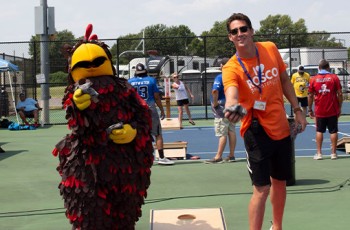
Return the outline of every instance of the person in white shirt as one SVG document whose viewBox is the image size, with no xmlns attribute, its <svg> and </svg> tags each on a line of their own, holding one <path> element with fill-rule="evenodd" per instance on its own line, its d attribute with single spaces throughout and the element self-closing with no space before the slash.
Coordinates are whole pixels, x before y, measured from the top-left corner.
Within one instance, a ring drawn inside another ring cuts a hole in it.
<svg viewBox="0 0 350 230">
<path fill-rule="evenodd" d="M 176 72 L 171 75 L 171 76 L 174 82 L 172 85 L 173 90 L 174 88 L 177 103 L 178 107 L 178 117 L 180 125 L 180 127 L 182 127 L 183 109 L 184 106 L 188 116 L 189 122 L 190 124 L 195 125 L 195 123 L 192 119 L 191 114 L 189 108 L 189 100 L 188 93 L 192 99 L 192 101 L 194 97 L 190 90 L 183 82 L 179 80 L 179 76 Z"/>
</svg>

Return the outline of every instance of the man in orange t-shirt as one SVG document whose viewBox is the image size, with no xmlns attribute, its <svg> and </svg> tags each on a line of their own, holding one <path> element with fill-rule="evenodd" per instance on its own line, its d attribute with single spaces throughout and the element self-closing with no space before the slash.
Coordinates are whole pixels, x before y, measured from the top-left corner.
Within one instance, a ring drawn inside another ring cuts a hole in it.
<svg viewBox="0 0 350 230">
<path fill-rule="evenodd" d="M 285 69 L 285 65 L 274 43 L 270 42 L 260 42 L 254 43 L 253 38 L 254 31 L 249 18 L 245 14 L 237 13 L 230 16 L 227 20 L 228 39 L 234 43 L 237 53 L 226 64 L 223 69 L 223 81 L 226 99 L 225 110 L 225 117 L 235 123 L 242 120 L 240 134 L 244 139 L 247 156 L 247 166 L 253 185 L 253 194 L 249 206 L 249 224 L 251 230 L 261 230 L 265 209 L 265 203 L 270 193 L 273 213 L 273 225 L 270 229 L 277 230 L 282 229 L 282 222 L 286 196 L 286 182 L 291 176 L 291 166 L 292 142 L 290 135 L 290 130 L 284 107 L 283 95 L 288 99 L 295 113 L 295 120 L 301 127 L 301 132 L 305 129 L 307 122 L 301 111 L 293 88 Z M 246 116 L 239 110 L 237 104 L 247 110 Z"/>
</svg>

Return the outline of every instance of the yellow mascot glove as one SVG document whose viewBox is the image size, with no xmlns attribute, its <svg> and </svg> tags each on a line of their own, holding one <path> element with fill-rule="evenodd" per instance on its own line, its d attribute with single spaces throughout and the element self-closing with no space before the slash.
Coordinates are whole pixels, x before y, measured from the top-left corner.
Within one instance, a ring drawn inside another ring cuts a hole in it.
<svg viewBox="0 0 350 230">
<path fill-rule="evenodd" d="M 91 102 L 91 96 L 88 94 L 84 94 L 82 90 L 83 89 L 76 89 L 73 95 L 73 99 L 75 104 L 79 110 L 84 110 L 90 106 Z"/>
<path fill-rule="evenodd" d="M 117 129 L 113 129 L 110 134 L 109 137 L 114 143 L 119 144 L 126 144 L 131 142 L 135 138 L 137 133 L 136 129 L 132 128 L 131 125 L 127 124 L 126 124 L 122 126 L 122 128 Z"/>
</svg>

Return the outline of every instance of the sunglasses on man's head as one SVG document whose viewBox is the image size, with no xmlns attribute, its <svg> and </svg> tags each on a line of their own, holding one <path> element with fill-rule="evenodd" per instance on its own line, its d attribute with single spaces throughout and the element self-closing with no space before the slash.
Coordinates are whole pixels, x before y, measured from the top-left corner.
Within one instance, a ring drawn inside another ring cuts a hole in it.
<svg viewBox="0 0 350 230">
<path fill-rule="evenodd" d="M 233 35 L 237 35 L 238 34 L 238 30 L 242 33 L 244 33 L 248 31 L 249 27 L 247 26 L 241 26 L 243 27 L 235 28 L 229 31 L 229 33 Z"/>
</svg>

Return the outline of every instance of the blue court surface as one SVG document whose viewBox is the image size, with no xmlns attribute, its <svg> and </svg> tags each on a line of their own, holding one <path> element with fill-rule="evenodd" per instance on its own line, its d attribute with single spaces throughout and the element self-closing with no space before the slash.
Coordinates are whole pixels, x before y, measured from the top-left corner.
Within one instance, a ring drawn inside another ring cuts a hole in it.
<svg viewBox="0 0 350 230">
<path fill-rule="evenodd" d="M 201 160 L 209 159 L 215 156 L 218 144 L 218 139 L 215 135 L 213 126 L 203 127 L 197 127 L 186 127 L 181 130 L 163 130 L 163 134 L 164 142 L 169 142 L 184 141 L 188 142 L 187 149 L 187 158 L 194 156 L 199 156 Z M 310 123 L 307 127 L 304 132 L 298 135 L 295 141 L 295 153 L 296 157 L 312 157 L 316 152 L 316 144 L 315 140 L 316 130 L 314 123 Z M 237 159 L 246 157 L 243 140 L 239 133 L 239 124 L 236 127 L 237 142 L 235 150 L 235 155 Z M 343 137 L 350 137 L 350 122 L 339 122 L 338 140 Z M 323 154 L 326 157 L 330 155 L 330 139 L 328 131 L 325 132 L 322 148 Z M 345 150 L 343 149 L 337 149 L 338 156 L 346 155 Z M 227 144 L 223 156 L 223 157 L 227 156 L 229 152 L 228 143 Z"/>
</svg>

